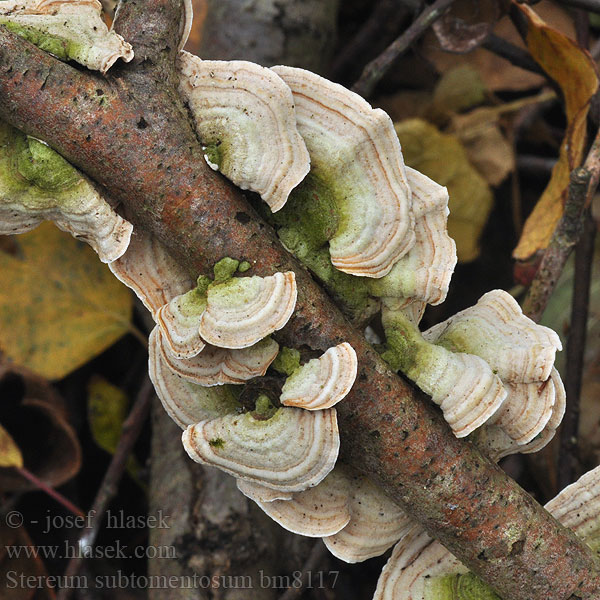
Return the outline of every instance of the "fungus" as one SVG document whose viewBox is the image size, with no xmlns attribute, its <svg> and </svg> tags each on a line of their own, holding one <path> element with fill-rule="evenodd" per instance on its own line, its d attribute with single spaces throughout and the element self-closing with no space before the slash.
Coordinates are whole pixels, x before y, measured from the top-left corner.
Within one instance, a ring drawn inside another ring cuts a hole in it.
<svg viewBox="0 0 600 600">
<path fill-rule="evenodd" d="M 188 427 L 183 435 L 183 444 L 190 457 L 197 462 L 214 466 L 239 478 L 259 483 L 272 489 L 284 491 L 301 491 L 318 484 L 334 467 L 339 452 L 339 436 L 335 408 L 313 412 L 290 407 L 281 407 L 267 420 L 253 413 L 231 414 L 215 419 L 201 421 Z M 214 445 L 209 442 L 215 439 L 222 440 L 222 444 Z"/>
<path fill-rule="evenodd" d="M 199 332 L 200 320 L 207 306 L 206 292 L 210 279 L 201 276 L 198 280 L 197 286 L 185 293 L 174 297 L 157 311 L 156 320 L 162 331 L 166 347 L 173 357 L 179 359 L 188 359 L 197 355 L 204 349 L 206 345 Z"/>
<path fill-rule="evenodd" d="M 324 543 L 332 554 L 338 558 L 350 563 L 360 562 L 379 555 L 383 553 L 406 534 L 412 524 L 412 520 L 376 485 L 366 477 L 349 468 L 343 467 L 342 472 L 347 479 L 350 489 L 349 503 L 350 519 L 347 525 L 337 533 L 323 538 Z"/>
<path fill-rule="evenodd" d="M 419 525 L 415 525 L 411 530 L 396 546 L 379 579 L 374 600 L 444 600 L 448 598 L 479 598 L 483 600 L 499 600 L 499 598 L 485 583 L 469 572 L 465 566 L 438 542 L 430 538 Z M 600 547 L 600 466 L 583 475 L 577 482 L 566 487 L 552 500 L 544 506 L 562 525 L 569 528 L 596 552 Z"/>
<path fill-rule="evenodd" d="M 289 499 L 282 500 L 278 499 L 267 501 L 257 501 L 258 506 L 268 515 L 283 527 L 291 532 L 310 537 L 321 537 L 335 535 L 348 524 L 351 518 L 349 502 L 350 494 L 350 481 L 340 469 L 335 469 L 316 486 L 295 494 Z"/>
<path fill-rule="evenodd" d="M 329 243 L 331 261 L 337 269 L 353 275 L 375 278 L 385 276 L 392 267 L 414 244 L 413 219 L 410 206 L 411 193 L 407 180 L 400 145 L 389 116 L 380 109 L 374 109 L 361 97 L 341 86 L 303 69 L 282 66 L 272 67 L 291 89 L 294 97 L 298 129 L 305 141 L 311 158 L 311 175 L 314 181 L 325 186 L 333 196 L 340 223 Z"/>
<path fill-rule="evenodd" d="M 73 60 L 92 70 L 99 70 L 102 74 L 106 73 L 119 57 L 126 62 L 131 61 L 134 55 L 131 45 L 115 32 L 108 29 L 101 16 L 102 6 L 98 0 L 7 0 L 0 2 L 0 23 L 14 33 L 23 37 L 41 49 L 54 55 L 61 60 Z"/>
<path fill-rule="evenodd" d="M 172 371 L 162 358 L 158 342 L 160 334 L 159 328 L 155 327 L 149 336 L 149 374 L 157 394 L 164 408 L 171 418 L 184 430 L 189 425 L 205 419 L 223 416 L 232 413 L 237 413 L 241 408 L 234 395 L 228 386 L 210 387 L 201 386 L 187 381 Z"/>
<path fill-rule="evenodd" d="M 199 326 L 200 336 L 208 343 L 218 347 L 236 349 L 249 347 L 284 326 L 292 315 L 296 303 L 297 293 L 294 272 L 283 272 L 262 278 L 257 276 L 233 278 L 223 283 L 213 285 L 208 288 L 206 309 L 202 314 Z"/>
<path fill-rule="evenodd" d="M 291 190 L 299 184 L 309 171 L 310 165 L 309 155 L 303 140 L 297 130 L 292 95 L 287 85 L 271 70 L 246 61 L 205 61 L 183 51 L 179 57 L 178 67 L 181 75 L 179 89 L 190 108 L 198 134 L 206 149 L 206 160 L 211 167 L 220 171 L 239 187 L 257 192 L 274 212 L 283 207 Z"/>
<path fill-rule="evenodd" d="M 157 341 L 162 358 L 173 372 L 187 380 L 203 386 L 210 386 L 226 384 L 241 384 L 252 378 L 263 376 L 269 366 L 276 357 L 279 350 L 279 344 L 270 338 L 266 338 L 250 347 L 242 349 L 226 349 L 209 346 L 205 347 L 201 353 L 187 360 L 175 359 L 164 347 L 164 336 L 161 332 L 157 337 Z"/>
<path fill-rule="evenodd" d="M 424 338 L 453 350 L 472 353 L 482 357 L 498 374 L 503 381 L 523 383 L 546 381 L 550 375 L 553 366 L 556 351 L 562 349 L 561 342 L 557 334 L 549 328 L 536 324 L 522 313 L 521 308 L 511 295 L 502 290 L 494 290 L 483 295 L 476 305 L 462 311 L 424 332 Z"/>
<path fill-rule="evenodd" d="M 507 393 L 500 379 L 483 359 L 472 354 L 456 353 L 426 341 L 421 335 L 416 326 L 403 312 L 391 311 L 384 306 L 383 315 L 383 322 L 386 333 L 388 350 L 381 355 L 396 369 L 400 369 L 424 391 L 431 396 L 432 401 L 439 405 L 447 421 L 457 437 L 465 437 L 488 420 L 500 407 Z"/>
<path fill-rule="evenodd" d="M 131 224 L 118 215 L 96 190 L 90 181 L 47 145 L 22 133 L 0 121 L 0 235 L 19 234 L 34 228 L 44 220 L 52 220 L 59 228 L 88 243 L 96 252 L 102 262 L 109 263 L 121 256 L 127 249 L 133 228 Z"/>
<path fill-rule="evenodd" d="M 272 502 L 276 500 L 291 500 L 294 495 L 294 492 L 286 492 L 279 490 L 275 490 L 255 482 L 241 479 L 237 479 L 236 482 L 238 489 L 248 498 L 256 502 Z"/>
<path fill-rule="evenodd" d="M 415 245 L 393 267 L 391 271 L 382 278 L 369 281 L 369 292 L 375 296 L 418 300 L 423 303 L 437 305 L 445 300 L 457 259 L 455 241 L 447 234 L 448 196 L 447 189 L 415 170 L 407 167 L 406 171 L 412 192 L 413 212 L 415 219 Z"/>
<path fill-rule="evenodd" d="M 154 237 L 137 227 L 133 232 L 129 246 L 126 251 L 119 259 L 110 263 L 109 267 L 113 273 L 123 284 L 132 289 L 156 321 L 156 311 L 175 297 L 186 292 L 191 286 L 193 280 L 188 274 L 171 256 L 160 242 Z"/>
<path fill-rule="evenodd" d="M 351 345 L 347 343 L 343 343 L 328 349 L 319 359 L 313 359 L 293 372 L 284 383 L 280 400 L 284 406 L 294 406 L 310 410 L 317 410 L 329 408 L 333 406 L 348 394 L 356 378 L 358 364 L 356 354 Z"/>
</svg>

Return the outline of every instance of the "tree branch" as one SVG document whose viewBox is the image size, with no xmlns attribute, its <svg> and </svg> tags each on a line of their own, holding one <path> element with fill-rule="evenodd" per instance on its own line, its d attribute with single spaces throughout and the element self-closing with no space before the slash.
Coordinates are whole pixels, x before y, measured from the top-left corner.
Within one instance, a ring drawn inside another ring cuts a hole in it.
<svg viewBox="0 0 600 600">
<path fill-rule="evenodd" d="M 344 340 L 352 344 L 358 354 L 359 370 L 356 385 L 338 409 L 344 459 L 368 474 L 434 536 L 508 600 L 563 600 L 575 592 L 586 599 L 600 595 L 599 569 L 593 553 L 469 443 L 456 439 L 431 403 L 390 370 L 359 332 L 353 329 L 304 268 L 283 249 L 271 227 L 262 222 L 237 189 L 209 169 L 167 73 L 160 80 L 153 70 L 144 78 L 144 64 L 124 65 L 105 79 L 63 65 L 0 27 L 0 118 L 45 141 L 95 179 L 124 204 L 135 225 L 151 231 L 195 274 L 210 272 L 214 263 L 225 256 L 251 261 L 255 274 L 266 275 L 283 270 L 295 270 L 299 292 L 296 313 L 276 338 L 284 345 L 324 350 Z M 138 41 L 143 48 L 160 28 L 162 13 L 154 11 L 152 28 L 146 19 Z M 160 4 L 155 0 L 130 4 L 133 14 Z M 99 89 L 106 101 L 99 102 Z"/>
<path fill-rule="evenodd" d="M 436 0 L 432 5 L 427 7 L 398 39 L 391 44 L 376 58 L 366 65 L 358 81 L 353 85 L 352 90 L 366 98 L 370 95 L 377 84 L 387 72 L 397 58 L 413 43 L 422 36 L 432 24 L 444 15 L 446 9 L 450 7 L 454 0 Z"/>
<path fill-rule="evenodd" d="M 600 130 L 599 130 L 583 165 L 571 173 L 568 195 L 563 215 L 556 228 L 523 304 L 523 311 L 536 322 L 540 320 L 567 260 L 570 254 L 580 237 L 586 208 L 590 204 L 591 198 L 597 188 L 600 177 Z"/>
</svg>

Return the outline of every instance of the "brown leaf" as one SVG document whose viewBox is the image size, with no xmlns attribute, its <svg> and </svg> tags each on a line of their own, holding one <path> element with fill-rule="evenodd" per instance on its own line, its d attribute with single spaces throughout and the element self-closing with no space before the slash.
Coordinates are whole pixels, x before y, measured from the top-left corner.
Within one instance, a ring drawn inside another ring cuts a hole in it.
<svg viewBox="0 0 600 600">
<path fill-rule="evenodd" d="M 525 224 L 521 238 L 513 254 L 516 259 L 525 260 L 537 252 L 546 248 L 557 224 L 562 215 L 569 182 L 570 171 L 581 163 L 586 139 L 586 126 L 590 100 L 598 88 L 598 77 L 595 65 L 589 53 L 563 34 L 549 26 L 530 7 L 517 4 L 528 21 L 527 46 L 533 57 L 549 76 L 557 82 L 563 92 L 567 122 L 567 131 L 560 150 L 559 159 L 553 170 L 551 178 L 539 201 Z"/>
<path fill-rule="evenodd" d="M 504 136 L 498 124 L 499 118 L 498 111 L 492 108 L 480 108 L 463 115 L 455 115 L 452 120 L 451 132 L 459 138 L 465 148 L 470 161 L 491 186 L 498 186 L 515 167 L 515 160 L 512 146 Z"/>
<path fill-rule="evenodd" d="M 488 89 L 492 91 L 503 90 L 521 91 L 541 86 L 545 81 L 543 77 L 514 66 L 509 62 L 484 49 L 479 48 L 468 54 L 459 56 L 446 52 L 441 49 L 433 31 L 429 31 L 424 38 L 422 49 L 425 55 L 435 66 L 439 73 L 444 73 L 449 69 L 460 64 L 468 64 L 478 70 Z M 551 26 L 574 39 L 575 33 L 572 19 L 568 13 L 553 2 L 543 2 L 535 7 L 539 15 Z M 494 28 L 494 33 L 499 36 L 522 48 L 525 47 L 520 36 L 508 16 L 500 19 Z M 453 10 L 455 15 L 468 19 L 473 9 L 471 0 L 458 0 L 455 4 Z"/>
<path fill-rule="evenodd" d="M 81 463 L 81 449 L 75 432 L 67 420 L 67 416 L 63 401 L 48 381 L 22 368 L 4 365 L 0 367 L 0 422 L 13 439 L 22 453 L 24 466 L 41 480 L 54 487 L 62 484 L 74 476 L 79 470 Z M 9 491 L 24 491 L 35 487 L 13 469 L 0 469 L 0 490 Z"/>
<path fill-rule="evenodd" d="M 55 594 L 45 567 L 41 559 L 25 551 L 35 548 L 24 526 L 12 529 L 7 526 L 4 522 L 0 522 L 0 580 L 2 584 L 2 591 L 0 595 L 3 600 L 55 600 Z M 32 581 L 34 585 L 26 585 Z M 11 549 L 11 554 L 6 550 Z"/>
</svg>

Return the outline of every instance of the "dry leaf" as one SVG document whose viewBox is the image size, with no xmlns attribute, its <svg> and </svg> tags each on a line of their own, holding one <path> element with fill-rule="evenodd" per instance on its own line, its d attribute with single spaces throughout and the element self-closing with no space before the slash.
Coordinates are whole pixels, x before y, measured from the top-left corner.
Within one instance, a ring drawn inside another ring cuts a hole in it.
<svg viewBox="0 0 600 600">
<path fill-rule="evenodd" d="M 40 557 L 36 557 L 30 551 L 28 554 L 29 547 L 35 547 L 24 526 L 12 529 L 6 525 L 3 518 L 0 522 L 0 581 L 2 581 L 2 589 L 1 596 L 2 600 L 55 600 L 54 589 L 48 585 L 50 581 L 44 564 Z M 18 555 L 11 551 L 12 556 L 7 552 L 7 548 L 14 548 L 18 550 Z M 34 585 L 23 585 L 23 582 L 34 582 Z"/>
<path fill-rule="evenodd" d="M 24 466 L 37 477 L 53 487 L 61 485 L 77 474 L 81 465 L 81 450 L 76 433 L 68 422 L 64 402 L 48 381 L 22 368 L 9 365 L 0 365 L 0 422 L 12 438 L 22 454 Z M 13 469 L 0 470 L 0 490 L 9 491 L 23 491 L 37 487 Z"/>
<path fill-rule="evenodd" d="M 463 115 L 455 115 L 452 119 L 451 132 L 457 136 L 464 146 L 470 161 L 491 186 L 498 186 L 515 167 L 515 161 L 513 148 L 503 134 L 498 125 L 499 118 L 498 111 L 493 108 L 480 108 Z"/>
<path fill-rule="evenodd" d="M 413 119 L 397 123 L 395 127 L 401 143 L 406 164 L 422 172 L 441 185 L 448 186 L 450 215 L 448 222 L 448 230 L 450 235 L 456 242 L 458 258 L 461 262 L 473 261 L 479 254 L 478 240 L 492 207 L 493 196 L 487 183 L 469 162 L 464 147 L 455 136 L 441 133 L 436 127 L 420 119 Z"/>
<path fill-rule="evenodd" d="M 0 425 L 0 467 L 8 468 L 11 467 L 17 467 L 19 468 L 23 467 L 23 457 L 17 445 L 6 429 Z"/>
<path fill-rule="evenodd" d="M 77 241 L 47 222 L 35 230 L 16 238 L 21 250 L 21 257 L 16 257 L 0 252 L 0 347 L 7 357 L 50 379 L 62 378 L 100 353 L 129 331 L 132 308 L 132 297 L 127 289 L 117 281 L 86 244 Z"/>
<path fill-rule="evenodd" d="M 488 89 L 493 91 L 502 90 L 522 91 L 543 85 L 544 77 L 514 66 L 509 62 L 484 49 L 478 49 L 466 55 L 459 56 L 443 51 L 440 46 L 433 31 L 429 31 L 424 38 L 422 49 L 425 55 L 435 66 L 439 73 L 443 73 L 459 64 L 468 64 L 474 67 L 480 74 Z M 572 19 L 567 12 L 552 2 L 543 2 L 535 6 L 536 10 L 548 24 L 574 39 L 575 35 Z M 524 44 L 508 16 L 499 20 L 494 29 L 495 34 L 522 48 Z M 469 19 L 473 10 L 473 4 L 471 0 L 460 0 L 453 6 L 453 14 Z"/>
<path fill-rule="evenodd" d="M 586 137 L 587 116 L 590 100 L 598 88 L 598 77 L 594 63 L 588 52 L 582 49 L 573 41 L 558 31 L 550 27 L 528 6 L 518 5 L 528 22 L 527 45 L 533 57 L 549 76 L 557 82 L 563 91 L 567 121 L 567 131 L 560 150 L 559 159 L 553 170 L 551 178 L 539 201 L 525 224 L 521 238 L 513 253 L 516 259 L 525 260 L 537 252 L 546 248 L 556 226 L 562 215 L 569 182 L 570 171 L 581 163 Z"/>
</svg>

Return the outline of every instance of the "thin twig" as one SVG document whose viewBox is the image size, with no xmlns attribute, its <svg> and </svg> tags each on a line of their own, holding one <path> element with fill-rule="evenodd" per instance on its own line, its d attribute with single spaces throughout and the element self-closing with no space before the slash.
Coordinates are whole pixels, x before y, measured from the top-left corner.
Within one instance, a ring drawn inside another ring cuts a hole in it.
<svg viewBox="0 0 600 600">
<path fill-rule="evenodd" d="M 591 198 L 597 188 L 600 175 L 600 130 L 599 130 L 583 165 L 572 172 L 568 195 L 563 216 L 557 226 L 524 302 L 523 307 L 524 312 L 536 322 L 541 318 L 566 262 L 572 250 L 577 243 L 581 234 L 585 211 L 585 207 L 590 204 Z"/>
<path fill-rule="evenodd" d="M 518 169 L 531 172 L 537 175 L 545 176 L 549 178 L 554 167 L 558 161 L 554 158 L 523 154 L 518 156 L 516 163 Z"/>
<path fill-rule="evenodd" d="M 66 582 L 77 575 L 82 566 L 86 549 L 92 547 L 99 533 L 103 518 L 110 503 L 118 491 L 118 484 L 126 468 L 127 462 L 148 415 L 154 387 L 146 375 L 135 402 L 127 418 L 123 423 L 122 434 L 110 464 L 105 474 L 89 514 L 93 516 L 92 527 L 84 529 L 78 540 L 78 546 L 80 554 L 71 559 L 66 569 L 65 574 Z M 68 600 L 73 592 L 72 588 L 64 587 L 58 594 L 57 600 Z"/>
<path fill-rule="evenodd" d="M 295 600 L 301 596 L 304 590 L 307 585 L 313 571 L 322 566 L 323 561 L 327 555 L 327 549 L 323 542 L 319 540 L 314 545 L 302 569 L 302 586 L 298 587 L 289 587 L 286 591 L 280 598 L 280 600 Z"/>
<path fill-rule="evenodd" d="M 16 470 L 26 479 L 55 500 L 70 512 L 77 516 L 85 517 L 85 513 L 65 497 L 40 479 L 24 467 L 16 467 Z"/>
<path fill-rule="evenodd" d="M 596 13 L 600 13 L 600 0 L 560 0 L 561 3 L 577 8 L 578 8 Z"/>
<path fill-rule="evenodd" d="M 537 74 L 544 76 L 546 75 L 542 68 L 535 62 L 527 51 L 496 35 L 491 33 L 482 44 L 482 47 L 513 64 L 513 65 Z"/>
<path fill-rule="evenodd" d="M 443 16 L 446 10 L 452 5 L 455 0 L 436 0 L 433 4 L 427 7 L 408 28 L 405 32 L 390 45 L 376 58 L 366 65 L 359 79 L 351 89 L 364 97 L 369 96 L 378 82 L 382 79 L 393 63 L 409 46 L 422 36 L 427 29 L 436 21 Z"/>
<path fill-rule="evenodd" d="M 596 228 L 590 213 L 586 210 L 584 230 L 580 240 L 575 250 L 575 263 L 571 320 L 567 342 L 566 375 L 565 384 L 567 400 L 566 412 L 562 422 L 560 437 L 560 449 L 558 463 L 558 488 L 562 489 L 576 478 L 578 470 L 578 440 L 580 400 L 584 363 L 589 305 L 589 299 Z"/>
</svg>

